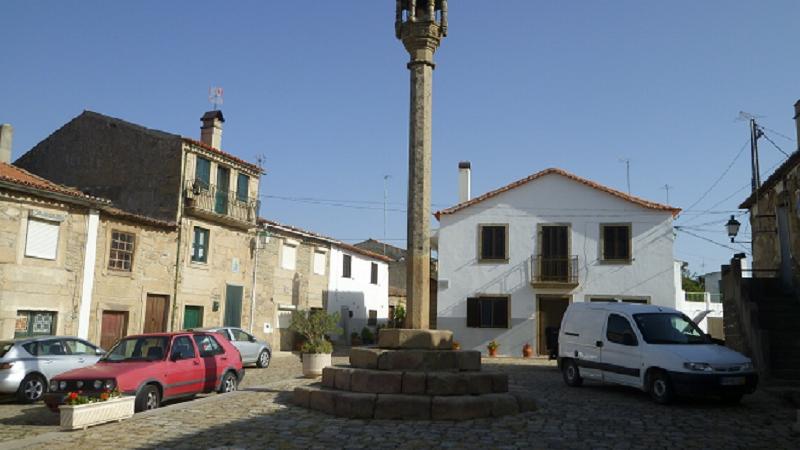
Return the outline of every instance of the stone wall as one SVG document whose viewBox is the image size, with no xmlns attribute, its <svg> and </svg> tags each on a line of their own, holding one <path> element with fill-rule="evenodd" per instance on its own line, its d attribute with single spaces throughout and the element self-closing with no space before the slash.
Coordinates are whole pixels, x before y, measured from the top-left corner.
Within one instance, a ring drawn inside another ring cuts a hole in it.
<svg viewBox="0 0 800 450">
<path fill-rule="evenodd" d="M 182 143 L 179 136 L 145 128 L 140 126 L 89 111 L 85 111 L 55 132 L 17 160 L 16 165 L 45 178 L 113 201 L 116 206 L 127 211 L 169 221 L 176 221 L 181 178 Z"/>
<path fill-rule="evenodd" d="M 97 240 L 97 254 L 95 264 L 95 279 L 88 340 L 100 344 L 103 311 L 114 311 L 127 313 L 127 322 L 124 334 L 135 334 L 143 332 L 147 294 L 153 294 L 173 296 L 177 242 L 177 231 L 171 227 L 158 227 L 120 218 L 102 213 Z M 111 240 L 113 230 L 135 235 L 133 261 L 130 272 L 109 269 L 109 260 Z"/>
<path fill-rule="evenodd" d="M 50 311 L 56 313 L 56 334 L 77 334 L 79 308 L 83 270 L 83 258 L 86 240 L 87 210 L 58 202 L 44 200 L 0 189 L 0 339 L 13 338 L 18 311 Z M 59 220 L 59 234 L 55 261 L 25 256 L 28 217 L 36 213 L 48 215 Z"/>
</svg>

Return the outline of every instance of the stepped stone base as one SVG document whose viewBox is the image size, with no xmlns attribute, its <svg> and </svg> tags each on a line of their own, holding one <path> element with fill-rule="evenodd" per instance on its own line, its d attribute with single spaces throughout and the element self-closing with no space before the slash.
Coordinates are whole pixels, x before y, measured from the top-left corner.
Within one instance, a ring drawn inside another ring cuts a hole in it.
<svg viewBox="0 0 800 450">
<path fill-rule="evenodd" d="M 417 349 L 403 350 L 359 347 L 355 347 L 350 350 L 350 364 L 355 368 L 379 370 L 426 371 L 479 371 L 481 364 L 481 352 L 471 350 L 461 351 L 425 350 Z"/>
<path fill-rule="evenodd" d="M 442 396 L 476 395 L 508 392 L 508 374 L 496 373 L 464 372 L 416 372 L 386 371 L 341 367 L 327 367 L 323 369 L 321 386 L 344 391 L 367 393 Z"/>
<path fill-rule="evenodd" d="M 296 405 L 341 417 L 363 419 L 442 420 L 464 420 L 509 415 L 536 409 L 532 400 L 520 394 L 498 393 L 475 395 L 450 396 L 408 395 L 388 394 L 358 393 L 335 390 L 323 387 L 305 386 L 295 388 L 293 401 Z"/>
<path fill-rule="evenodd" d="M 378 347 L 390 349 L 428 349 L 451 350 L 453 342 L 453 331 L 443 330 L 398 329 L 385 329 L 379 330 L 378 341 Z"/>
</svg>

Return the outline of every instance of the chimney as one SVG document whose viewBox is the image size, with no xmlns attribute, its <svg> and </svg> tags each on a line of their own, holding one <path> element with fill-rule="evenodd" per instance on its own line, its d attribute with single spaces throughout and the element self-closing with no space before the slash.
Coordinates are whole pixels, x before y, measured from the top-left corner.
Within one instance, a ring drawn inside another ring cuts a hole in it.
<svg viewBox="0 0 800 450">
<path fill-rule="evenodd" d="M 795 114 L 794 118 L 796 123 L 798 142 L 798 150 L 800 150 L 800 100 L 799 100 L 795 103 L 794 108 L 795 110 Z"/>
<path fill-rule="evenodd" d="M 459 171 L 459 203 L 465 202 L 471 199 L 471 163 L 468 161 L 463 161 L 458 163 Z"/>
<path fill-rule="evenodd" d="M 216 149 L 221 149 L 222 127 L 223 129 L 224 118 L 221 111 L 217 110 L 206 112 L 201 119 L 202 124 L 201 129 L 201 142 Z"/>
<path fill-rule="evenodd" d="M 12 149 L 13 129 L 12 125 L 8 124 L 0 124 L 0 162 L 7 163 L 11 164 Z"/>
</svg>

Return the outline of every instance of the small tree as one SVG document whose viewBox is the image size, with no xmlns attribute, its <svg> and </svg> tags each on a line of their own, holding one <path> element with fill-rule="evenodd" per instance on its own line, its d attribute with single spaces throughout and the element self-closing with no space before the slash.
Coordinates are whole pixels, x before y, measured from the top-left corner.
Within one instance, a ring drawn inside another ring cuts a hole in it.
<svg viewBox="0 0 800 450">
<path fill-rule="evenodd" d="M 405 309 L 402 305 L 398 305 L 394 311 L 393 317 L 391 319 L 394 328 L 400 328 L 404 326 L 405 316 L 406 318 L 406 313 Z"/>
<path fill-rule="evenodd" d="M 326 337 L 330 333 L 340 333 L 343 331 L 338 326 L 340 319 L 340 313 L 328 314 L 324 311 L 293 311 L 290 329 L 304 336 L 306 340 L 301 349 L 302 353 L 332 353 L 333 347 L 331 343 Z"/>
</svg>

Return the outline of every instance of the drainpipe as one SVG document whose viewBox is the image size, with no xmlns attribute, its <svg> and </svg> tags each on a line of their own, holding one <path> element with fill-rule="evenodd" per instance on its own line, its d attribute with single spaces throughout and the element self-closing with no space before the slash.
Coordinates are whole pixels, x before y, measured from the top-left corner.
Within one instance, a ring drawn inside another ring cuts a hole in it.
<svg viewBox="0 0 800 450">
<path fill-rule="evenodd" d="M 172 318 L 170 324 L 171 330 L 176 330 L 175 324 L 178 310 L 178 304 L 177 299 L 180 273 L 183 224 L 184 193 L 185 177 L 187 158 L 187 153 L 183 148 L 183 144 L 181 144 L 181 149 L 183 156 L 179 190 L 178 219 L 177 217 L 178 230 L 176 254 L 175 273 L 173 291 L 173 296 L 172 300 L 173 304 Z"/>
<path fill-rule="evenodd" d="M 99 211 L 96 209 L 89 209 L 87 221 L 86 243 L 84 253 L 83 274 L 81 296 L 79 311 L 78 336 L 83 339 L 88 339 L 94 281 L 95 267 L 99 221 Z"/>
<path fill-rule="evenodd" d="M 254 249 L 254 258 L 253 271 L 252 284 L 251 295 L 250 318 L 250 322 L 249 331 L 252 335 L 253 333 L 255 319 L 254 314 L 256 298 L 257 273 L 258 261 L 258 254 L 260 243 L 258 227 L 255 234 Z"/>
</svg>

